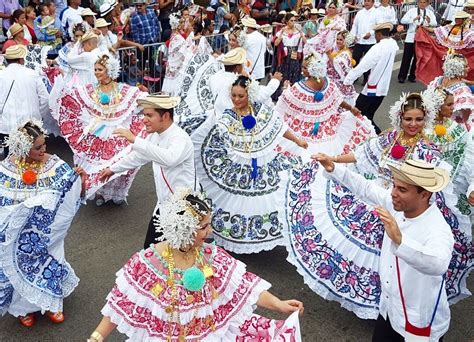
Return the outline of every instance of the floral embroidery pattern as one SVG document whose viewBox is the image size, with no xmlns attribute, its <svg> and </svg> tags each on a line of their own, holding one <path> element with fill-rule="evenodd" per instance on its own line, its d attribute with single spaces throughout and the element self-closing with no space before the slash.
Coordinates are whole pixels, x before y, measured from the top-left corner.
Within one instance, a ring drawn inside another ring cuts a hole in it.
<svg viewBox="0 0 474 342">
<path fill-rule="evenodd" d="M 313 162 L 294 169 L 292 173 L 288 216 L 290 228 L 289 234 L 291 253 L 299 265 L 305 269 L 305 277 L 309 277 L 323 286 L 336 296 L 342 297 L 348 301 L 364 307 L 373 307 L 378 305 L 380 297 L 380 278 L 378 272 L 359 266 L 335 250 L 323 237 L 317 227 L 316 222 L 312 214 L 312 210 L 310 185 L 314 181 L 319 167 L 318 163 Z M 345 197 L 345 189 L 339 185 L 332 185 L 328 190 L 329 199 L 335 199 L 330 201 L 327 210 L 332 213 L 334 219 L 352 223 L 360 216 L 359 212 L 360 208 L 352 199 Z M 383 232 L 378 232 L 368 241 L 375 247 L 379 246 Z M 357 235 L 363 230 L 363 226 L 349 225 L 354 228 L 350 233 L 352 238 L 362 239 Z"/>
<path fill-rule="evenodd" d="M 251 241 L 257 242 L 262 240 L 269 241 L 281 238 L 281 233 L 282 225 L 278 218 L 278 213 L 277 211 L 264 215 L 255 215 L 248 217 L 241 214 L 232 214 L 223 210 L 222 208 L 215 208 L 212 217 L 213 231 L 220 237 L 225 239 Z"/>
<path fill-rule="evenodd" d="M 157 337 L 165 340 L 171 331 L 173 339 L 178 338 L 180 331 L 185 330 L 188 338 L 202 339 L 213 333 L 211 325 L 205 322 L 213 322 L 216 329 L 222 328 L 232 320 L 246 302 L 260 280 L 256 275 L 248 272 L 244 273 L 231 297 L 223 296 L 212 302 L 211 314 L 204 317 L 196 317 L 181 326 L 175 322 L 170 322 L 164 310 L 170 300 L 169 288 L 166 284 L 166 279 L 159 278 L 147 264 L 152 262 L 154 267 L 164 270 L 164 265 L 154 262 L 150 257 L 150 249 L 139 254 L 135 254 L 123 268 L 124 273 L 127 283 L 142 295 L 146 296 L 152 300 L 154 304 L 163 307 L 162 314 L 154 315 L 150 309 L 141 306 L 128 297 L 116 284 L 108 296 L 108 305 L 126 320 L 128 324 L 136 328 L 145 329 L 148 337 Z M 218 293 L 223 293 L 227 287 L 238 262 L 221 249 L 219 249 L 212 265 L 217 275 L 212 278 L 213 285 Z M 204 290 L 202 296 L 197 296 L 195 302 L 187 303 L 186 298 L 187 292 L 182 286 L 178 285 L 178 299 L 180 312 L 192 311 L 197 308 L 209 306 L 212 295 L 211 291 Z M 150 289 L 158 282 L 163 285 L 164 290 L 156 297 L 151 294 Z M 205 286 L 210 286 L 207 282 Z"/>
</svg>

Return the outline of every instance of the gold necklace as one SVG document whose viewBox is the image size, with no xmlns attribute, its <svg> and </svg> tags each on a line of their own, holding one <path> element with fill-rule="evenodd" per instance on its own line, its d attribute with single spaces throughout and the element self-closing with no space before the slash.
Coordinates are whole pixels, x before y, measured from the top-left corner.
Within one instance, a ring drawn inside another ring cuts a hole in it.
<svg viewBox="0 0 474 342">
<path fill-rule="evenodd" d="M 168 245 L 166 250 L 161 255 L 165 257 L 168 264 L 168 277 L 167 284 L 171 289 L 170 305 L 165 308 L 165 312 L 170 315 L 169 322 L 176 322 L 179 326 L 180 330 L 178 340 L 180 342 L 185 341 L 188 331 L 188 326 L 183 327 L 181 324 L 179 306 L 178 290 L 176 285 L 175 276 L 175 261 L 172 248 Z M 195 260 L 192 265 L 198 264 L 201 268 L 205 279 L 215 276 L 211 264 L 212 258 L 209 259 L 209 263 L 205 264 L 203 255 L 197 248 L 193 248 Z M 183 284 L 185 290 L 191 292 L 186 295 L 186 302 L 190 304 L 203 298 L 202 296 L 205 283 L 200 290 L 192 291 L 188 290 Z M 214 316 L 209 316 L 205 321 L 199 319 L 199 327 L 195 328 L 201 331 L 208 326 L 210 326 L 212 330 L 215 330 L 215 321 Z M 212 289 L 212 295 L 209 303 L 207 304 L 211 305 L 213 299 L 217 298 L 218 294 L 211 282 L 209 284 Z M 169 329 L 167 339 L 167 341 L 172 341 L 173 333 L 173 329 L 172 324 L 169 324 Z M 195 321 L 198 307 L 196 305 L 191 322 Z M 186 269 L 188 270 L 196 266 Z M 185 275 L 183 272 L 183 279 Z"/>
</svg>

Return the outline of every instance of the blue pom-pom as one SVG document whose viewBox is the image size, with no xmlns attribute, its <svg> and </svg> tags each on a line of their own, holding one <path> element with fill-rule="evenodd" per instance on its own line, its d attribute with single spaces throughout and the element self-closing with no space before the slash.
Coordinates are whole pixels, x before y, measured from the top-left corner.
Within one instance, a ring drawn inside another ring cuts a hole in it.
<svg viewBox="0 0 474 342">
<path fill-rule="evenodd" d="M 182 280 L 184 288 L 191 292 L 199 291 L 202 289 L 205 283 L 205 276 L 203 272 L 199 269 L 194 266 L 184 271 Z"/>
<path fill-rule="evenodd" d="M 469 85 L 469 87 L 472 93 L 474 94 L 474 85 Z"/>
<path fill-rule="evenodd" d="M 318 93 L 317 91 L 314 95 L 314 100 L 317 102 L 319 102 L 323 100 L 324 96 L 323 92 L 318 91 Z"/>
<path fill-rule="evenodd" d="M 257 178 L 258 174 L 257 160 L 256 158 L 252 158 L 252 167 L 251 178 L 255 180 Z"/>
<path fill-rule="evenodd" d="M 312 133 L 313 135 L 317 135 L 319 129 L 320 123 L 321 122 L 316 122 L 313 127 Z"/>
<path fill-rule="evenodd" d="M 256 123 L 256 118 L 251 115 L 249 115 L 242 118 L 242 123 L 245 129 L 250 130 L 255 127 Z"/>
<path fill-rule="evenodd" d="M 105 93 L 101 93 L 100 96 L 100 103 L 104 105 L 106 105 L 110 103 L 110 97 L 109 95 Z"/>
</svg>

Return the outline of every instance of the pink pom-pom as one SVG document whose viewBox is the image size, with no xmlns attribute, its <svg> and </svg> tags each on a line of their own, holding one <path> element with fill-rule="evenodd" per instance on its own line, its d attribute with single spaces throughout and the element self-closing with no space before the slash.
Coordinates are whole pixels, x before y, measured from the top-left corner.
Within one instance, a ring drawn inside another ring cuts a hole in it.
<svg viewBox="0 0 474 342">
<path fill-rule="evenodd" d="M 393 146 L 391 150 L 391 156 L 395 159 L 401 159 L 405 155 L 405 151 L 404 147 L 398 144 L 397 144 Z"/>
</svg>

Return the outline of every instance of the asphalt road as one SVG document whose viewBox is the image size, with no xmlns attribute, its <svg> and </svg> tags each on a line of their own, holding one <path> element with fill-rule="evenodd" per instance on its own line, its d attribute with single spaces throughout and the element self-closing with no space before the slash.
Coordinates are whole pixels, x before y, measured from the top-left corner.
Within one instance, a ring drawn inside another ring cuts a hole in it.
<svg viewBox="0 0 474 342">
<path fill-rule="evenodd" d="M 105 298 L 114 283 L 115 274 L 133 253 L 141 249 L 148 224 L 156 199 L 151 167 L 147 165 L 140 170 L 131 189 L 127 205 L 117 206 L 109 204 L 99 208 L 92 203 L 82 207 L 75 218 L 66 241 L 66 256 L 80 278 L 81 282 L 74 292 L 64 301 L 65 323 L 55 326 L 45 317 L 38 316 L 37 323 L 32 329 L 23 328 L 14 317 L 7 315 L 0 319 L 0 341 L 20 341 L 24 342 L 41 341 L 85 341 L 101 319 L 100 311 L 105 302 Z M 273 284 L 271 291 L 282 298 L 296 298 L 302 300 L 305 306 L 305 313 L 301 320 L 303 341 L 369 341 L 373 330 L 374 321 L 361 320 L 347 310 L 341 308 L 338 303 L 326 301 L 314 293 L 305 285 L 293 266 L 286 261 L 287 254 L 285 249 L 280 247 L 272 251 L 251 255 L 235 256 L 248 265 L 249 270 L 259 275 Z M 448 342 L 474 341 L 474 299 L 470 297 L 451 307 L 452 318 L 449 332 L 444 340 Z M 402 85 L 392 81 L 390 91 L 376 115 L 376 121 L 383 129 L 389 126 L 388 112 L 389 106 L 395 102 L 402 91 L 419 91 L 423 87 L 419 84 L 406 83 Z M 56 153 L 68 161 L 72 161 L 71 152 L 65 144 L 55 141 L 49 147 L 50 152 Z M 107 341 L 125 341 L 125 336 L 115 331 Z M 468 287 L 474 291 L 474 275 L 468 279 Z M 262 312 L 270 317 L 283 318 L 273 313 Z M 396 69 L 392 78 L 396 80 Z"/>
</svg>

